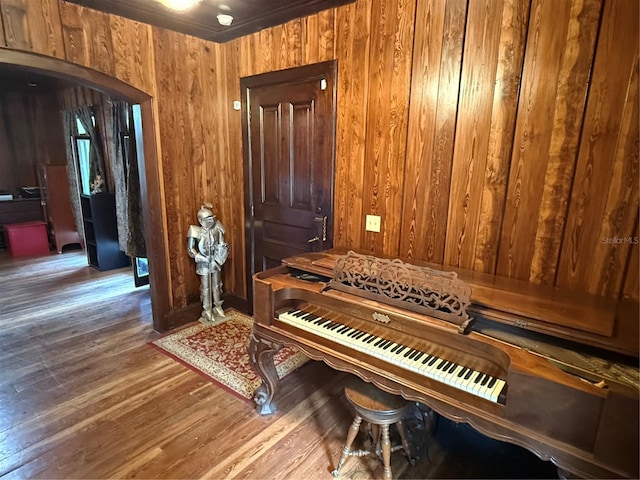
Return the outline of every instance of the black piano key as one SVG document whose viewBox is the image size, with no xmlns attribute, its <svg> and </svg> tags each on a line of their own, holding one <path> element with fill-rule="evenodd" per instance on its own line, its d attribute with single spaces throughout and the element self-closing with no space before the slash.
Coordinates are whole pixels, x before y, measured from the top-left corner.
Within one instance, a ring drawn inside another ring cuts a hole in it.
<svg viewBox="0 0 640 480">
<path fill-rule="evenodd" d="M 464 367 L 460 372 L 459 371 L 457 377 L 463 377 L 469 369 L 468 367 Z"/>
<path fill-rule="evenodd" d="M 497 380 L 497 377 L 493 377 L 487 386 L 489 389 L 493 388 Z"/>
<path fill-rule="evenodd" d="M 473 382 L 477 384 L 478 383 L 479 383 L 484 376 L 484 374 L 480 372 L 478 372 Z"/>
<path fill-rule="evenodd" d="M 482 381 L 480 382 L 481 386 L 485 386 L 491 377 L 485 374 L 485 375 Z"/>
<path fill-rule="evenodd" d="M 471 377 L 473 373 L 474 373 L 472 369 L 469 369 L 467 373 L 465 374 L 464 379 L 467 380 Z"/>
<path fill-rule="evenodd" d="M 426 354 L 423 352 L 418 352 L 418 354 L 414 359 L 414 361 L 418 361 Z"/>
</svg>

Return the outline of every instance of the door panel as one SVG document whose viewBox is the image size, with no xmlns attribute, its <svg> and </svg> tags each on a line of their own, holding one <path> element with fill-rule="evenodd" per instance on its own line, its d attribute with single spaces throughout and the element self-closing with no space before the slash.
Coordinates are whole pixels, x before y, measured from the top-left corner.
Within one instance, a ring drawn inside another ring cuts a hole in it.
<svg viewBox="0 0 640 480">
<path fill-rule="evenodd" d="M 247 218 L 247 251 L 250 262 L 247 283 L 249 293 L 253 273 L 278 265 L 281 259 L 309 251 L 332 247 L 332 228 L 335 119 L 335 61 L 318 64 L 241 79 L 243 95 L 243 143 L 245 159 L 245 210 Z"/>
</svg>

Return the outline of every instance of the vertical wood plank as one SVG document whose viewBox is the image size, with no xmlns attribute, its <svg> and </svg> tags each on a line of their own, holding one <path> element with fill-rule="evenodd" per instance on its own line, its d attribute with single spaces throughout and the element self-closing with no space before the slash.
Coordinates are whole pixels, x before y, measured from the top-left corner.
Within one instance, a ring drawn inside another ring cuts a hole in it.
<svg viewBox="0 0 640 480">
<path fill-rule="evenodd" d="M 638 148 L 640 141 L 638 114 L 640 110 L 638 72 L 638 51 L 636 46 L 635 62 L 631 69 L 628 89 L 621 116 L 621 121 L 613 161 L 612 177 L 608 189 L 600 235 L 600 242 L 596 250 L 594 269 L 588 281 L 588 292 L 614 298 L 621 289 L 629 251 L 634 241 L 633 234 L 638 217 L 639 187 L 639 167 Z"/>
<path fill-rule="evenodd" d="M 13 48 L 18 48 L 48 55 L 53 57 L 64 58 L 64 49 L 59 9 L 57 0 L 42 0 L 38 2 L 26 0 L 1 0 L 0 9 L 2 13 L 2 20 L 0 24 L 0 38 L 4 38 L 4 45 Z"/>
<path fill-rule="evenodd" d="M 589 73 L 600 7 L 599 1 L 585 3 L 579 0 L 574 2 L 565 2 L 562 9 L 543 1 L 533 2 L 515 137 L 515 142 L 500 245 L 500 258 L 497 274 L 548 284 L 553 284 L 570 182 L 573 171 Z M 536 244 L 530 240 L 537 237 L 540 243 Z"/>
<path fill-rule="evenodd" d="M 198 300 L 197 292 L 187 290 L 188 282 L 185 275 L 192 275 L 191 262 L 184 247 L 186 240 L 181 234 L 185 231 L 184 225 L 197 221 L 192 207 L 195 201 L 193 197 L 193 174 L 190 169 L 189 158 L 191 154 L 188 129 L 188 75 L 182 75 L 187 55 L 185 36 L 154 28 L 153 33 L 153 41 L 155 69 L 158 73 L 157 100 L 159 134 L 164 140 L 162 144 L 162 154 L 163 186 L 165 194 L 166 220 L 167 227 L 166 236 L 172 254 L 168 260 L 171 276 L 170 280 L 175 308 L 185 307 L 188 302 Z"/>
<path fill-rule="evenodd" d="M 578 160 L 566 225 L 556 284 L 569 289 L 616 296 L 615 287 L 622 273 L 618 263 L 630 245 L 624 244 L 614 246 L 601 239 L 613 233 L 620 238 L 631 237 L 633 225 L 629 225 L 629 218 L 637 214 L 637 204 L 629 191 L 637 177 L 638 144 L 637 139 L 637 90 L 638 44 L 627 40 L 638 33 L 638 3 L 632 0 L 622 0 L 605 4 L 588 97 L 585 120 L 579 150 Z M 620 201 L 614 189 L 618 185 L 625 185 Z M 604 278 L 593 278 L 594 275 L 603 274 L 610 271 Z M 609 215 L 618 210 L 611 219 Z"/>
<path fill-rule="evenodd" d="M 66 60 L 81 65 L 88 66 L 90 57 L 89 48 L 85 37 L 91 34 L 85 30 L 81 17 L 81 7 L 74 4 L 64 2 L 60 4 L 60 12 Z"/>
<path fill-rule="evenodd" d="M 580 134 L 586 101 L 586 96 L 595 48 L 595 43 L 602 6 L 601 0 L 573 2 L 564 56 L 558 82 L 558 92 L 553 123 L 553 131 L 548 156 L 547 168 L 540 206 L 537 231 L 535 237 L 529 280 L 535 283 L 553 284 L 555 280 L 573 175 L 574 175 Z"/>
<path fill-rule="evenodd" d="M 23 0 L 3 0 L 0 4 L 2 17 L 2 21 L 5 38 L 5 43 L 7 47 L 23 50 L 31 50 L 32 48 L 29 36 L 29 31 L 26 7 Z"/>
<path fill-rule="evenodd" d="M 7 40 L 5 32 L 4 23 L 2 12 L 2 3 L 4 3 L 0 0 L 0 46 L 4 47 L 8 47 Z"/>
<path fill-rule="evenodd" d="M 372 5 L 372 31 L 378 32 L 372 38 L 369 64 L 370 90 L 368 102 L 368 116 L 366 134 L 364 182 L 366 187 L 364 199 L 364 214 L 380 215 L 383 228 L 380 234 L 364 231 L 364 218 L 359 218 L 366 250 L 379 254 L 398 255 L 400 228 L 402 201 L 402 184 L 405 174 L 406 143 L 412 49 L 412 25 L 415 9 L 415 1 L 409 0 L 379 1 L 373 0 Z"/>
<path fill-rule="evenodd" d="M 516 116 L 529 14 L 530 0 L 506 1 L 504 5 L 494 95 L 486 165 L 484 174 L 482 194 L 475 245 L 474 270 L 490 273 L 495 273 L 504 210 L 512 149 Z"/>
<path fill-rule="evenodd" d="M 501 29 L 501 23 L 494 20 L 503 16 L 504 1 L 473 1 L 469 3 L 464 52 L 453 161 L 450 201 L 448 209 L 447 233 L 445 251 L 445 263 L 458 267 L 472 269 L 475 255 L 475 240 L 482 197 L 482 188 L 486 167 L 490 126 Z"/>
<path fill-rule="evenodd" d="M 116 16 L 109 16 L 111 36 L 111 45 L 114 64 L 113 68 L 114 76 L 151 94 L 155 92 L 154 76 L 149 73 L 153 70 L 153 58 L 151 44 L 151 26 Z"/>
<path fill-rule="evenodd" d="M 438 263 L 443 263 L 446 230 L 454 137 L 467 1 L 463 0 L 444 2 L 437 0 L 419 0 L 417 6 L 407 147 L 406 172 L 404 182 L 400 252 L 402 256 Z"/>
<path fill-rule="evenodd" d="M 244 194 L 238 186 L 243 184 L 242 140 L 241 129 L 241 111 L 232 110 L 232 102 L 240 99 L 239 70 L 238 60 L 239 56 L 239 41 L 228 43 L 223 50 L 225 68 L 220 80 L 223 98 L 221 103 L 224 107 L 225 119 L 219 126 L 220 135 L 226 142 L 225 147 L 219 150 L 219 156 L 225 163 L 225 169 L 219 183 L 225 188 L 220 199 L 225 217 L 224 222 L 227 231 L 226 236 L 232 256 L 232 261 L 225 263 L 225 283 L 231 291 L 241 297 L 246 298 L 245 272 L 246 268 L 244 228 L 245 224 L 244 215 Z"/>
<path fill-rule="evenodd" d="M 369 56 L 371 37 L 371 2 L 355 2 L 339 9 L 336 16 L 335 29 L 335 49 L 338 60 L 338 82 L 337 86 L 338 104 L 336 140 L 336 159 L 334 219 L 334 245 L 342 247 L 351 248 L 361 245 L 362 232 L 361 223 L 363 209 L 365 154 L 366 120 L 368 116 L 367 104 L 369 88 Z"/>
</svg>

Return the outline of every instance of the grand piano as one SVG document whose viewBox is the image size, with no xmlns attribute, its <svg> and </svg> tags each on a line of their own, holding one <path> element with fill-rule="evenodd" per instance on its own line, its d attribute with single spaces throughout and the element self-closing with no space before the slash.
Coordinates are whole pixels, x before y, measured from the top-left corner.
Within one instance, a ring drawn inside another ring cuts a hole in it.
<svg viewBox="0 0 640 480">
<path fill-rule="evenodd" d="M 638 457 L 639 441 L 638 302 L 616 301 L 481 273 L 338 250 L 330 250 L 285 259 L 281 266 L 254 275 L 254 322 L 249 348 L 250 362 L 263 381 L 253 397 L 259 414 L 275 413 L 279 382 L 272 356 L 283 346 L 296 346 L 312 359 L 321 360 L 337 370 L 349 372 L 387 391 L 421 403 L 450 420 L 467 423 L 486 436 L 521 446 L 556 464 L 560 477 L 639 478 Z"/>
</svg>

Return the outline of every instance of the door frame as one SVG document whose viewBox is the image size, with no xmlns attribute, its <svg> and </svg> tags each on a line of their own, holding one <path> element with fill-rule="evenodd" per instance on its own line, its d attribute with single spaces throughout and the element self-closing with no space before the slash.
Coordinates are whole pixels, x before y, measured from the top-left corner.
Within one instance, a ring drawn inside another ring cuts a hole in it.
<svg viewBox="0 0 640 480">
<path fill-rule="evenodd" d="M 150 296 L 152 307 L 153 329 L 160 332 L 168 330 L 171 326 L 167 316 L 171 309 L 167 261 L 169 257 L 163 237 L 163 212 L 160 172 L 152 96 L 116 78 L 92 69 L 60 59 L 39 54 L 0 47 L 0 68 L 19 68 L 23 70 L 66 80 L 75 84 L 128 100 L 131 104 L 140 104 L 144 134 L 138 148 L 143 151 L 143 155 L 138 157 L 142 210 L 145 221 L 146 244 L 150 266 Z"/>
<path fill-rule="evenodd" d="M 332 100 L 331 137 L 332 141 L 331 157 L 331 175 L 330 210 L 333 215 L 334 208 L 335 167 L 336 145 L 337 90 L 337 59 L 244 77 L 240 78 L 240 85 L 242 102 L 242 141 L 244 177 L 245 246 L 246 256 L 246 283 L 247 301 L 249 312 L 253 313 L 253 297 L 252 280 L 255 273 L 254 269 L 255 259 L 255 243 L 253 183 L 253 161 L 251 151 L 251 141 L 249 133 L 249 114 L 248 105 L 252 88 L 285 84 L 295 84 L 324 79 L 331 79 L 332 91 L 331 90 Z"/>
</svg>

